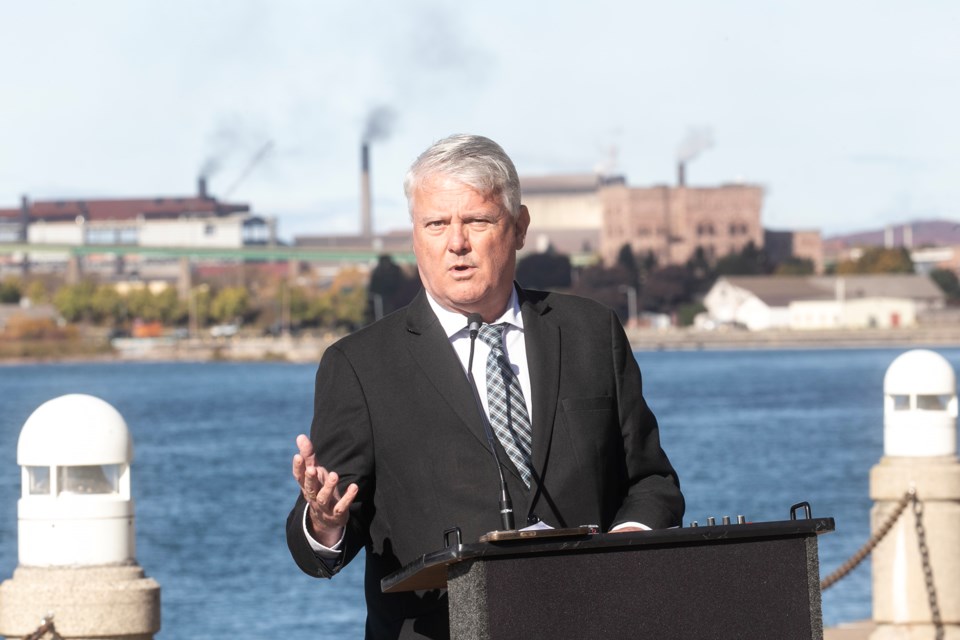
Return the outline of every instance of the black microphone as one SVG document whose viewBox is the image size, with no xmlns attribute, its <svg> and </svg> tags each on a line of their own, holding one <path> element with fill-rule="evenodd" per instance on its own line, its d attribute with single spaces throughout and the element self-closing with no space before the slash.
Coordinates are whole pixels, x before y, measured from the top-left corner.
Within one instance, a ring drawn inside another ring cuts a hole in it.
<svg viewBox="0 0 960 640">
<path fill-rule="evenodd" d="M 504 530 L 515 530 L 515 523 L 512 502 L 504 476 L 488 417 L 484 410 L 472 371 L 472 365 L 474 356 L 475 342 L 483 322 L 481 314 L 474 313 L 469 315 L 467 319 L 470 338 L 470 346 L 467 370 L 467 374 L 482 421 L 485 433 L 497 467 L 501 488 L 500 493 L 499 504 L 501 519 L 501 524 Z"/>
</svg>

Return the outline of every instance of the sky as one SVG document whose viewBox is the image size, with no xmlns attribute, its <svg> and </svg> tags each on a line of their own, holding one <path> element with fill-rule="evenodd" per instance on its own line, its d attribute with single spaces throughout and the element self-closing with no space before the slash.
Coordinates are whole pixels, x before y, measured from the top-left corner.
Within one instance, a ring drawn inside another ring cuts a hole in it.
<svg viewBox="0 0 960 640">
<path fill-rule="evenodd" d="M 479 133 L 500 142 L 524 176 L 602 171 L 622 175 L 635 187 L 675 183 L 677 157 L 695 143 L 686 172 L 689 187 L 744 182 L 764 186 L 763 226 L 773 229 L 819 229 L 826 236 L 922 219 L 960 220 L 960 3 L 953 0 L 733 0 L 486 2 L 175 0 L 30 1 L 0 3 L 0 208 L 17 207 L 23 194 L 33 199 L 174 196 L 195 194 L 197 176 L 206 172 L 212 195 L 251 204 L 256 213 L 278 217 L 280 235 L 358 233 L 360 140 L 375 123 L 371 150 L 374 230 L 382 232 L 409 227 L 401 180 L 409 164 L 431 142 L 453 133 Z"/>
</svg>

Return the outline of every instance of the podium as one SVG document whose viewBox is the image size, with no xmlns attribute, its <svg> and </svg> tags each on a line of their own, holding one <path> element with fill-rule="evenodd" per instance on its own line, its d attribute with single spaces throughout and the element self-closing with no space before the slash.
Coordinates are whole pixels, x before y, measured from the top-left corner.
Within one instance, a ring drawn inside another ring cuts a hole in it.
<svg viewBox="0 0 960 640">
<path fill-rule="evenodd" d="M 823 638 L 817 535 L 835 530 L 833 518 L 808 518 L 783 521 L 705 526 L 617 534 L 573 534 L 568 537 L 532 537 L 506 541 L 463 544 L 456 530 L 445 533 L 445 548 L 428 554 L 381 580 L 383 592 L 447 588 L 452 639 L 465 640 L 552 638 L 629 638 L 737 640 L 819 640 Z"/>
</svg>

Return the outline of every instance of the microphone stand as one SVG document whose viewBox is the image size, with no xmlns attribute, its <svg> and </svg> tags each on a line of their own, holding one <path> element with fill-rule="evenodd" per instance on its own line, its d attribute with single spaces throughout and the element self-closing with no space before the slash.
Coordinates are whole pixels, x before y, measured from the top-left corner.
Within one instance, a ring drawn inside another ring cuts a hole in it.
<svg viewBox="0 0 960 640">
<path fill-rule="evenodd" d="M 485 434 L 496 464 L 501 488 L 499 502 L 502 530 L 511 531 L 515 529 L 514 512 L 512 502 L 504 476 L 501 462 L 498 455 L 493 433 L 488 417 L 483 408 L 478 389 L 472 371 L 475 343 L 479 330 L 483 323 L 481 315 L 476 313 L 468 315 L 468 324 L 470 339 L 470 346 L 467 370 L 467 376 L 473 392 L 475 401 L 479 410 L 484 428 Z"/>
</svg>

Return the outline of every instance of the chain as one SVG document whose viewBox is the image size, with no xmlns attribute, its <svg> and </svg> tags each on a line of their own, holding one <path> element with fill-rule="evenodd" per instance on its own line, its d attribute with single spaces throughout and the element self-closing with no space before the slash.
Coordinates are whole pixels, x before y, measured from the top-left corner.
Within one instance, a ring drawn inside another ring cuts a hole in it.
<svg viewBox="0 0 960 640">
<path fill-rule="evenodd" d="M 912 503 L 912 507 L 915 518 L 915 526 L 931 617 L 935 630 L 935 640 L 944 640 L 944 630 L 934 582 L 932 564 L 926 538 L 926 532 L 923 520 L 924 504 L 917 496 L 915 487 L 911 487 L 896 504 L 889 516 L 871 537 L 853 556 L 820 583 L 821 591 L 825 590 L 847 575 L 864 560 L 887 534 L 902 515 L 908 503 Z"/>
<path fill-rule="evenodd" d="M 931 619 L 935 629 L 935 640 L 944 640 L 944 630 L 937 598 L 933 576 L 932 565 L 929 555 L 929 551 L 926 541 L 926 533 L 923 521 L 923 503 L 918 499 L 913 491 L 913 511 L 915 515 L 915 526 L 928 598 L 931 615 Z"/>
<path fill-rule="evenodd" d="M 874 548 L 887 534 L 902 514 L 908 504 L 912 499 L 916 505 L 915 489 L 911 488 L 898 502 L 888 518 L 862 547 L 836 570 L 820 582 L 821 591 L 826 590 L 848 574 L 854 569 L 871 553 Z"/>
</svg>

